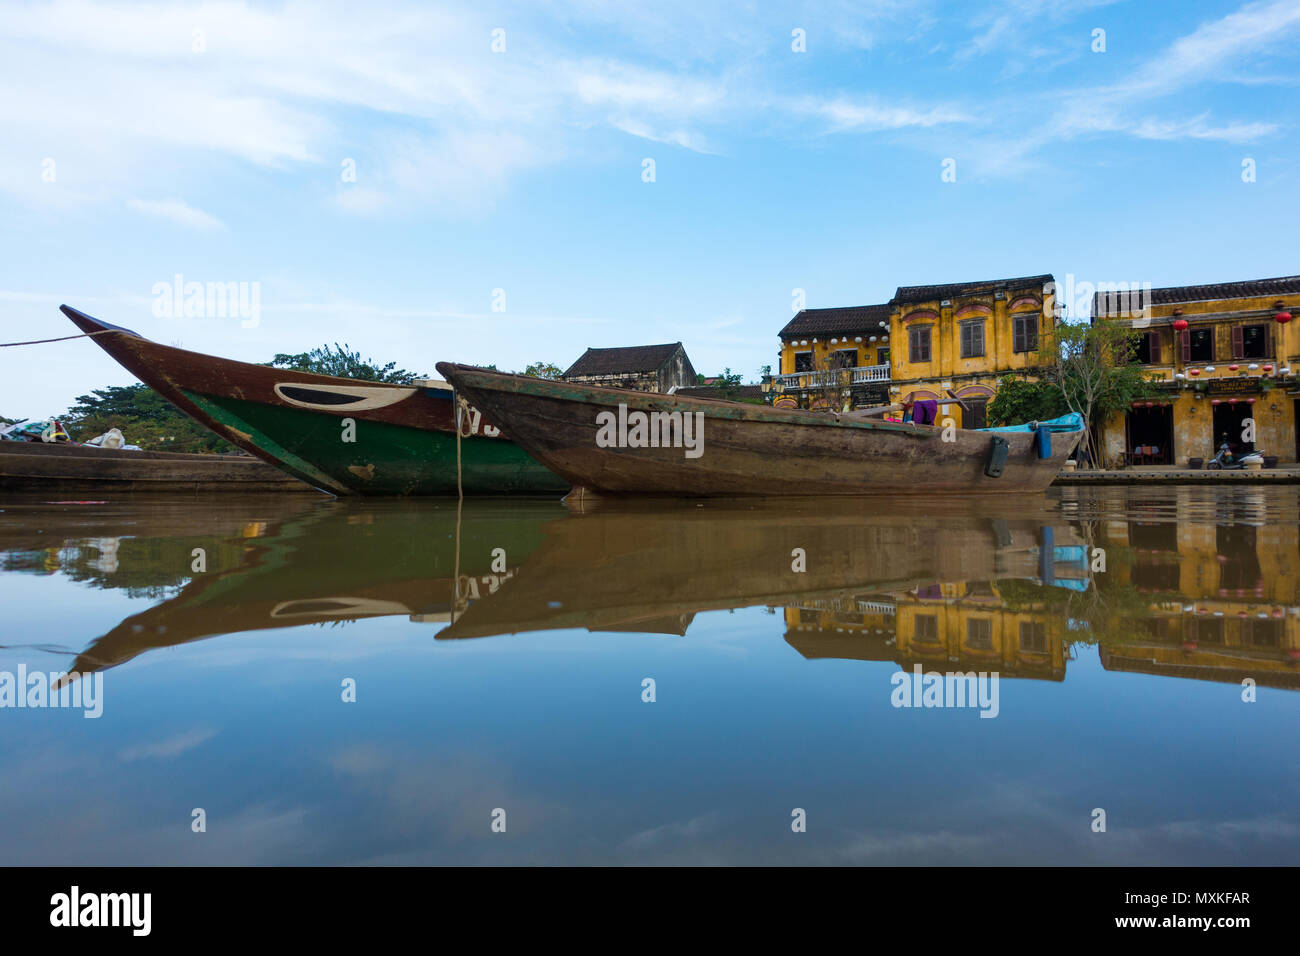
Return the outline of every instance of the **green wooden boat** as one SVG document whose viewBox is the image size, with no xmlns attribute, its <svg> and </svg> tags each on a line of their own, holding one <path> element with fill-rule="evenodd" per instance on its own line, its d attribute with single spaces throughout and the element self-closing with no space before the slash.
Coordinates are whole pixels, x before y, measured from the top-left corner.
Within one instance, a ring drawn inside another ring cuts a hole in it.
<svg viewBox="0 0 1300 956">
<path fill-rule="evenodd" d="M 224 438 L 326 493 L 337 495 L 455 495 L 460 487 L 466 495 L 563 494 L 571 486 L 521 449 L 471 406 L 463 406 L 458 417 L 452 387 L 438 380 L 401 385 L 338 378 L 228 360 L 160 344 L 64 305 L 62 312 L 119 363 L 182 410 Z"/>
</svg>

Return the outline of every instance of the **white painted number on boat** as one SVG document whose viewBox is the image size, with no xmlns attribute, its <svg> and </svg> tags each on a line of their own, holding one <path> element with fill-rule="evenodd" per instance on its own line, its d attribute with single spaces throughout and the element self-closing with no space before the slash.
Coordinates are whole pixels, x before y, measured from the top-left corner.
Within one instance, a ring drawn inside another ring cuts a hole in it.
<svg viewBox="0 0 1300 956">
<path fill-rule="evenodd" d="M 497 437 L 501 434 L 498 428 L 483 421 L 481 412 L 473 406 L 466 405 L 465 410 L 469 423 L 469 435 L 481 434 L 487 437 Z"/>
</svg>

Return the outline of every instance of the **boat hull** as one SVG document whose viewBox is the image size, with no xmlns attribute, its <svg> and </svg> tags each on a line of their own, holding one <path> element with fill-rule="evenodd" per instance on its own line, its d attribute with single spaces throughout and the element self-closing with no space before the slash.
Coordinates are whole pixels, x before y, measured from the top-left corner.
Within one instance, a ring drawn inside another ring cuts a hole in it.
<svg viewBox="0 0 1300 956">
<path fill-rule="evenodd" d="M 225 439 L 312 486 L 335 495 L 448 495 L 461 489 L 468 495 L 558 494 L 570 487 L 498 431 L 477 409 L 467 416 L 458 449 L 456 418 L 451 388 L 366 382 L 233 361 L 165 346 L 65 306 L 61 310 L 120 364 L 183 411 Z"/>
<path fill-rule="evenodd" d="M 96 448 L 77 444 L 0 441 L 0 491 L 80 492 L 137 491 L 156 492 L 313 492 L 311 487 L 256 458 L 246 456 L 170 453 Z"/>
<path fill-rule="evenodd" d="M 1051 433 L 1049 457 L 1039 458 L 1035 433 L 995 433 L 845 418 L 802 411 L 540 380 L 440 362 L 437 369 L 471 402 L 496 421 L 535 458 L 582 490 L 605 495 L 723 496 L 1014 494 L 1046 490 L 1082 432 Z M 610 447 L 608 428 L 611 416 L 617 417 L 619 434 L 634 412 L 703 416 L 698 458 L 689 456 L 685 447 Z M 994 435 L 1007 442 L 1007 459 L 1000 478 L 984 474 Z"/>
</svg>

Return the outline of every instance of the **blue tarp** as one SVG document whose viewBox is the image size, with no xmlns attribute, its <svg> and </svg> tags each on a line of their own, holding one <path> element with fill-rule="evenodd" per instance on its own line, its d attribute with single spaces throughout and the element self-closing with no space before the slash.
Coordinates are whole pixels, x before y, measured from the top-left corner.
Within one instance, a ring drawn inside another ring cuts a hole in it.
<svg viewBox="0 0 1300 956">
<path fill-rule="evenodd" d="M 992 428 L 977 429 L 982 431 L 995 432 L 1035 432 L 1038 426 L 1047 426 L 1051 432 L 1069 432 L 1083 430 L 1083 417 L 1075 412 L 1060 417 L 1042 422 Z"/>
</svg>

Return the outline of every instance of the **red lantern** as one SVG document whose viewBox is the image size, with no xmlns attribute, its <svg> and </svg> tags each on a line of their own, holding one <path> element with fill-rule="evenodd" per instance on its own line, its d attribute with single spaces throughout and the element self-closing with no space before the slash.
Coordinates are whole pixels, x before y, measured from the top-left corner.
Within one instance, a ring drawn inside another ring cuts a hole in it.
<svg viewBox="0 0 1300 956">
<path fill-rule="evenodd" d="M 1217 406 L 1221 404 L 1221 400 L 1216 398 L 1211 400 L 1211 404 L 1214 406 Z"/>
<path fill-rule="evenodd" d="M 1239 370 L 1239 365 L 1237 364 L 1232 364 L 1228 367 L 1230 371 L 1235 371 Z"/>
<path fill-rule="evenodd" d="M 1263 367 L 1263 371 L 1266 373 L 1272 373 L 1274 366 L 1271 364 L 1265 364 Z"/>
<path fill-rule="evenodd" d="M 1186 330 L 1189 326 L 1187 319 L 1179 318 L 1172 322 L 1172 326 L 1175 330 L 1180 332 Z"/>
<path fill-rule="evenodd" d="M 1234 397 L 1228 400 L 1228 401 L 1230 405 L 1234 405 L 1237 403 L 1238 399 Z"/>
<path fill-rule="evenodd" d="M 1200 376 L 1200 369 L 1193 368 L 1188 370 L 1188 374 L 1195 376 Z"/>
<path fill-rule="evenodd" d="M 1257 400 L 1253 397 L 1250 397 L 1244 400 L 1247 402 L 1245 403 L 1253 405 L 1256 401 Z"/>
<path fill-rule="evenodd" d="M 1277 312 L 1274 317 L 1275 321 L 1279 324 L 1284 325 L 1290 322 L 1292 318 L 1292 313 L 1285 311 Z"/>
</svg>

